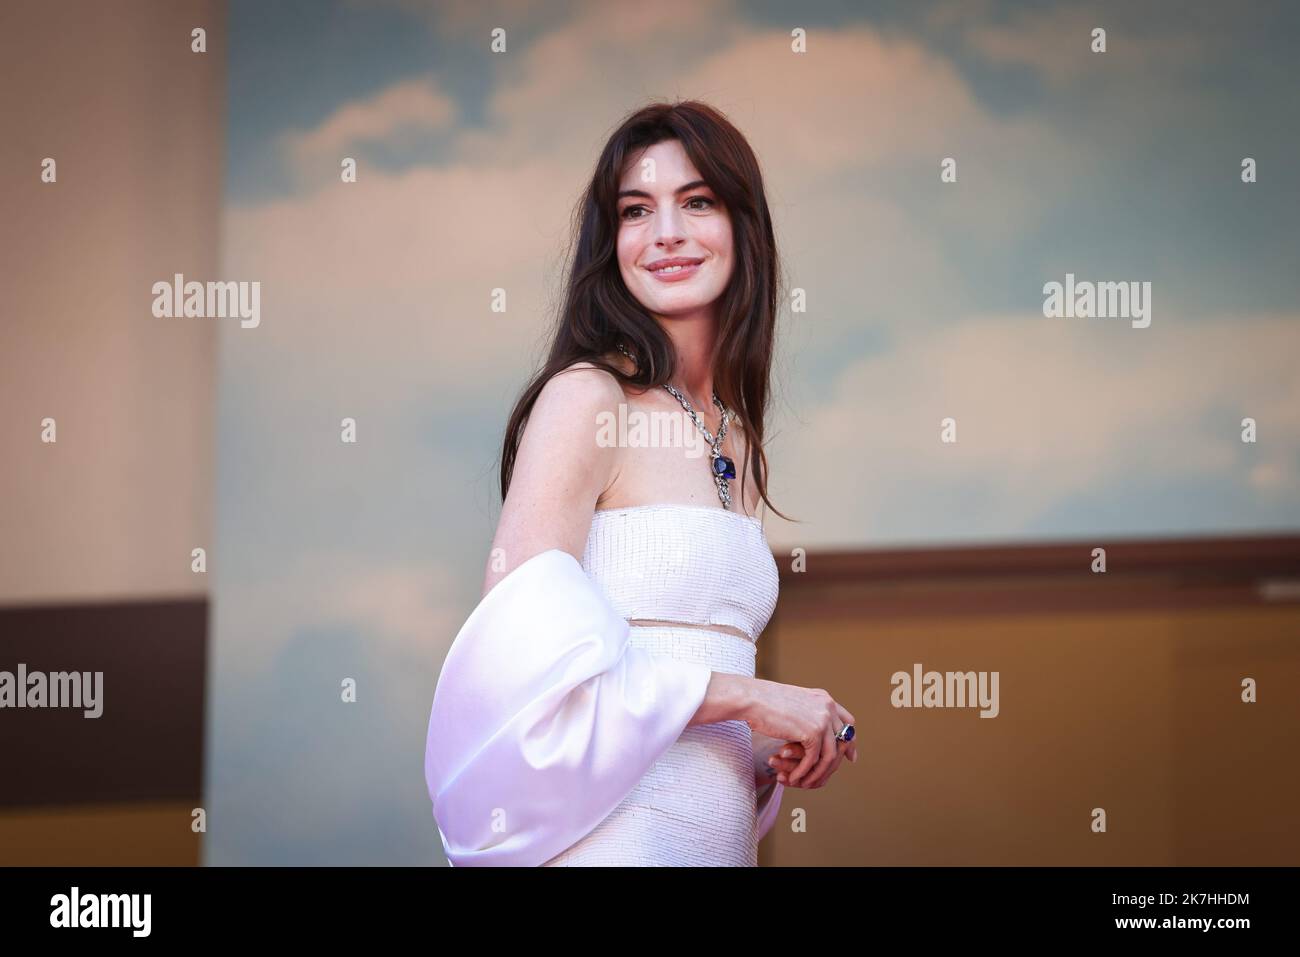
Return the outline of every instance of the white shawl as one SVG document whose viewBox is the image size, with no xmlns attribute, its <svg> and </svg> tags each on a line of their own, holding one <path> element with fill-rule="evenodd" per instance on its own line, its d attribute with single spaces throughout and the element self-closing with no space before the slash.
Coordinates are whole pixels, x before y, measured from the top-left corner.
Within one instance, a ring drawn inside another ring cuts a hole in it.
<svg viewBox="0 0 1300 957">
<path fill-rule="evenodd" d="M 676 659 L 628 646 L 629 627 L 570 553 L 552 548 L 525 561 L 494 586 L 466 620 L 447 654 L 435 692 L 426 741 L 425 774 L 435 819 L 449 862 L 454 866 L 536 866 L 579 840 L 605 818 L 685 729 L 705 697 L 712 670 L 705 664 Z M 757 831 L 760 839 L 776 819 L 783 787 L 779 782 L 761 792 Z"/>
</svg>

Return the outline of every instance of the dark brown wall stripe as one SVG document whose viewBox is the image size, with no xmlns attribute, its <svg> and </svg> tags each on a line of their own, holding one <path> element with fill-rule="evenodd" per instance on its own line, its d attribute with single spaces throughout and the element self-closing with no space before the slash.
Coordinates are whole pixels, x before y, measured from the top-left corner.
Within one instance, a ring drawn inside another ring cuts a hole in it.
<svg viewBox="0 0 1300 957">
<path fill-rule="evenodd" d="M 809 552 L 805 571 L 793 572 L 791 555 L 774 551 L 781 578 L 781 593 L 773 624 L 792 618 L 839 618 L 847 615 L 908 616 L 1104 611 L 1228 607 L 1262 604 L 1296 605 L 1300 594 L 1300 535 L 1159 540 L 1106 540 L 1065 543 Z M 1104 546 L 1108 568 L 1104 575 L 1090 572 L 1091 551 Z"/>
<path fill-rule="evenodd" d="M 188 600 L 0 608 L 0 670 L 16 676 L 20 662 L 31 672 L 102 672 L 103 713 L 97 718 L 86 718 L 81 708 L 0 708 L 0 807 L 42 806 L 121 801 L 199 799 L 202 792 L 203 742 L 208 600 Z"/>
</svg>

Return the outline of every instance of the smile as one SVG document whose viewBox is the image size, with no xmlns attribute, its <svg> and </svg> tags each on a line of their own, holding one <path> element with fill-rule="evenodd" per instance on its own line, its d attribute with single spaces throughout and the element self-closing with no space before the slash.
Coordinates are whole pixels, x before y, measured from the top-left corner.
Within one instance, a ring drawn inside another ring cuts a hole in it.
<svg viewBox="0 0 1300 957">
<path fill-rule="evenodd" d="M 673 260 L 648 270 L 657 279 L 664 282 L 675 282 L 684 280 L 695 274 L 703 264 L 703 260 Z"/>
</svg>

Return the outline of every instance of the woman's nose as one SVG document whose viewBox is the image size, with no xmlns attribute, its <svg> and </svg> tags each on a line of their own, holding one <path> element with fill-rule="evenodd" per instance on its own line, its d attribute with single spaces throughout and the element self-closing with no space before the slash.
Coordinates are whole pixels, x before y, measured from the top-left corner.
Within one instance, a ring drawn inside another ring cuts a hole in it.
<svg viewBox="0 0 1300 957">
<path fill-rule="evenodd" d="M 684 240 L 684 230 L 683 221 L 680 211 L 672 204 L 667 204 L 656 217 L 656 243 L 666 248 L 671 248 L 681 244 Z"/>
</svg>

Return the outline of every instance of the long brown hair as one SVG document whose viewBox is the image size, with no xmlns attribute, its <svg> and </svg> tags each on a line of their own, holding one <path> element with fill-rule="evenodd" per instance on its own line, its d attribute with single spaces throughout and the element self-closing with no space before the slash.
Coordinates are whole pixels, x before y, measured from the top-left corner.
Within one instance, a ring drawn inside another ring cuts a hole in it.
<svg viewBox="0 0 1300 957">
<path fill-rule="evenodd" d="M 756 485 L 763 503 L 783 518 L 767 496 L 767 461 L 763 446 L 778 293 L 778 254 L 758 161 L 745 138 L 721 112 L 699 101 L 651 104 L 630 114 L 611 135 L 600 156 L 592 178 L 574 212 L 575 243 L 569 254 L 568 278 L 551 349 L 543 367 L 525 387 L 510 416 L 504 438 L 500 477 L 503 502 L 508 492 L 519 444 L 529 414 L 546 382 L 571 365 L 582 360 L 609 371 L 621 381 L 640 388 L 660 387 L 668 382 L 676 366 L 676 353 L 667 334 L 626 287 L 620 274 L 616 248 L 618 230 L 617 193 L 624 166 L 642 148 L 677 139 L 705 181 L 720 198 L 731 218 L 736 267 L 719 301 L 717 336 L 711 362 L 715 392 L 726 408 L 735 412 L 743 428 Z M 623 343 L 636 361 L 636 370 L 628 375 L 604 357 Z"/>
</svg>

